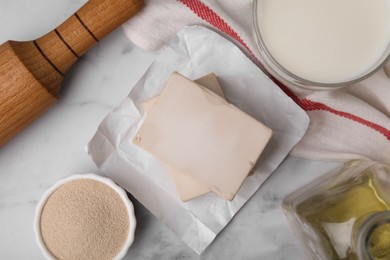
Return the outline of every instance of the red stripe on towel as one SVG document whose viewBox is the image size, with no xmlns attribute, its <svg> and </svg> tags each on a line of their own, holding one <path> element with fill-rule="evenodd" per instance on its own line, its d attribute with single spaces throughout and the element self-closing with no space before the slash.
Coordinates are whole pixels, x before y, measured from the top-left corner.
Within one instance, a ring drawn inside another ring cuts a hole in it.
<svg viewBox="0 0 390 260">
<path fill-rule="evenodd" d="M 222 18 L 206 5 L 200 1 L 198 0 L 177 0 L 187 6 L 190 9 L 199 17 L 221 31 L 230 36 L 237 41 L 244 47 L 255 57 L 250 49 L 247 45 L 237 33 L 225 22 Z"/>
<path fill-rule="evenodd" d="M 345 112 L 334 109 L 324 104 L 319 102 L 315 102 L 308 99 L 300 99 L 289 89 L 279 81 L 263 69 L 263 70 L 280 88 L 302 108 L 306 111 L 312 111 L 319 110 L 328 112 L 345 118 L 356 122 L 366 126 L 380 133 L 390 140 L 390 130 L 384 127 L 372 122 L 350 113 Z M 216 13 L 209 7 L 199 0 L 177 0 L 186 6 L 191 10 L 199 17 L 224 33 L 228 35 L 240 43 L 243 47 L 247 49 L 252 56 L 257 60 L 252 51 L 239 35 Z M 259 60 L 257 64 L 261 64 Z"/>
<path fill-rule="evenodd" d="M 370 128 L 378 132 L 387 138 L 387 140 L 390 140 L 390 131 L 384 127 L 382 126 L 350 113 L 334 109 L 322 103 L 316 102 L 306 99 L 299 99 L 298 104 L 306 111 L 311 111 L 320 110 L 329 112 L 335 115 L 337 115 L 351 120 L 357 122 Z"/>
</svg>

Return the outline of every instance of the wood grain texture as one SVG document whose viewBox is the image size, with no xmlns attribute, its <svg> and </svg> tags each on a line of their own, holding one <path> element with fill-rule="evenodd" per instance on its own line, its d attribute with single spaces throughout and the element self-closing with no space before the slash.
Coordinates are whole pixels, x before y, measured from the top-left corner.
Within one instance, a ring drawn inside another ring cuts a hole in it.
<svg viewBox="0 0 390 260">
<path fill-rule="evenodd" d="M 58 97 L 63 76 L 58 73 L 42 55 L 33 42 L 17 42 L 11 41 L 4 44 L 4 48 L 9 49 L 12 53 L 7 53 L 10 57 L 13 53 L 14 57 L 12 59 L 13 63 L 9 64 L 2 54 L 0 54 L 0 73 L 4 71 L 4 67 L 12 67 L 14 71 L 14 75 L 10 79 L 8 74 L 1 75 L 2 80 L 11 80 L 14 88 L 22 88 L 29 87 L 20 83 L 23 82 L 25 75 L 25 69 L 36 78 L 37 81 L 40 82 L 43 88 L 47 89 L 53 96 Z M 2 95 L 3 83 L 3 82 L 0 86 L 0 92 Z M 19 60 L 19 62 L 15 61 Z"/>
<path fill-rule="evenodd" d="M 0 46 L 0 119 L 0 146 L 4 145 L 8 140 L 30 123 L 54 103 L 56 99 L 47 89 L 43 87 L 40 81 L 35 77 L 15 54 L 10 43 Z M 18 85 L 14 85 L 16 81 Z"/>
<path fill-rule="evenodd" d="M 89 3 L 82 8 L 78 11 L 76 13 L 83 21 L 89 29 L 96 37 L 99 40 L 118 27 L 118 25 L 122 24 L 128 20 L 132 16 L 141 9 L 143 5 L 143 1 L 127 0 L 108 0 L 104 1 L 94 1 L 97 3 Z"/>
<path fill-rule="evenodd" d="M 58 32 L 74 51 L 80 57 L 89 49 L 96 43 L 95 39 L 93 38 L 76 17 L 74 15 L 71 17 L 61 25 L 57 29 Z"/>
<path fill-rule="evenodd" d="M 63 76 L 76 61 L 101 39 L 129 19 L 142 8 L 144 0 L 91 0 L 62 24 L 52 31 L 40 38 L 29 42 L 21 42 L 9 41 L 0 46 L 0 147 L 4 144 L 51 106 L 59 96 Z"/>
</svg>

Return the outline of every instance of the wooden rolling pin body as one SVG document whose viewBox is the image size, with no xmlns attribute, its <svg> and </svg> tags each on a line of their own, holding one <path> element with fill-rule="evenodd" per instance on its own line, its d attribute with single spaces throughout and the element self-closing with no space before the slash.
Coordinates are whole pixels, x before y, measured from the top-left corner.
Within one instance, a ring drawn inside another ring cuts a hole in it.
<svg viewBox="0 0 390 260">
<path fill-rule="evenodd" d="M 63 76 L 68 70 L 82 55 L 102 38 L 129 19 L 143 6 L 143 0 L 91 0 L 56 29 L 34 41 L 22 42 L 8 41 L 0 46 L 0 147 L 8 141 L 52 105 L 58 99 Z"/>
</svg>

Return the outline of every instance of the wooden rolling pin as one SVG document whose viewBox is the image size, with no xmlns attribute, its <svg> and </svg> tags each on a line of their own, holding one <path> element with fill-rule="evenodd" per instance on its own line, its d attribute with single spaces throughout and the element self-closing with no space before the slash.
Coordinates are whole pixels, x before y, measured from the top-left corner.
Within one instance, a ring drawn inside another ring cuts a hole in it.
<svg viewBox="0 0 390 260">
<path fill-rule="evenodd" d="M 143 5 L 143 0 L 91 0 L 66 21 L 51 32 L 36 40 L 27 42 L 8 41 L 0 46 L 0 147 L 8 141 L 52 105 L 58 99 L 63 76 L 76 61 L 102 38 L 126 21 L 140 10 Z"/>
</svg>

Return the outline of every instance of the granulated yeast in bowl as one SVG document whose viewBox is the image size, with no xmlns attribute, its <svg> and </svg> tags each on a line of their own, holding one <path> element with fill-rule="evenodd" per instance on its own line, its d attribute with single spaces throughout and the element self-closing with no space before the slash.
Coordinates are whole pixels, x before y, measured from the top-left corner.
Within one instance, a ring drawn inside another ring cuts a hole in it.
<svg viewBox="0 0 390 260">
<path fill-rule="evenodd" d="M 99 181 L 91 179 L 75 179 L 61 185 L 50 194 L 43 207 L 40 215 L 39 226 L 42 240 L 49 252 L 57 259 L 113 259 L 123 248 L 129 235 L 130 222 L 127 208 L 122 199 L 116 191 L 107 185 Z"/>
</svg>

